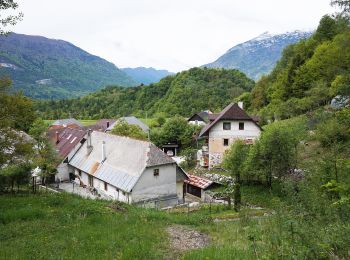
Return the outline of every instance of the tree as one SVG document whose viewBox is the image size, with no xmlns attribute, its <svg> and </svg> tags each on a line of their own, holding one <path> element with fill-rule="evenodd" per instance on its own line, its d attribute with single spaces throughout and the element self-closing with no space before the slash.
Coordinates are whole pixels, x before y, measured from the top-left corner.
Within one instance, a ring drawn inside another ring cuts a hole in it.
<svg viewBox="0 0 350 260">
<path fill-rule="evenodd" d="M 298 141 L 293 135 L 291 131 L 285 127 L 281 127 L 279 124 L 274 124 L 269 127 L 263 132 L 261 137 L 259 141 L 261 146 L 260 153 L 261 153 L 259 157 L 263 159 L 264 163 L 263 166 L 267 183 L 269 187 L 272 187 L 272 178 L 276 177 L 280 179 L 291 171 L 295 164 L 296 158 L 296 152 Z"/>
<path fill-rule="evenodd" d="M 129 124 L 124 120 L 119 120 L 117 124 L 114 127 L 111 132 L 111 134 L 119 135 L 121 136 L 125 136 L 140 140 L 147 140 L 147 134 L 137 125 L 133 125 Z"/>
<path fill-rule="evenodd" d="M 14 25 L 23 18 L 23 13 L 13 14 L 9 14 L 10 12 L 15 10 L 18 8 L 18 4 L 15 1 L 11 0 L 4 0 L 0 1 L 0 9 L 2 12 L 6 11 L 6 15 L 0 14 L 0 35 L 3 35 L 8 33 L 8 31 L 5 31 L 4 27 L 6 27 L 9 25 Z"/>
<path fill-rule="evenodd" d="M 249 151 L 249 146 L 246 145 L 243 141 L 239 140 L 236 140 L 232 145 L 228 151 L 225 155 L 223 163 L 225 168 L 226 168 L 231 171 L 231 175 L 235 178 L 234 189 L 234 207 L 236 211 L 239 211 L 241 203 L 241 194 L 240 190 L 241 182 L 241 175 L 243 174 L 244 170 L 244 164 L 247 157 L 247 155 Z"/>
<path fill-rule="evenodd" d="M 163 126 L 158 130 L 152 130 L 151 135 L 151 139 L 156 145 L 160 145 L 171 142 L 177 142 L 183 148 L 195 147 L 195 140 L 194 135 L 198 132 L 200 128 L 198 126 L 190 125 L 185 118 L 179 116 L 175 116 L 167 120 Z"/>
<path fill-rule="evenodd" d="M 331 3 L 332 6 L 337 6 L 341 8 L 342 10 L 342 12 L 341 13 L 346 16 L 349 16 L 350 12 L 350 0 L 332 0 Z"/>
<path fill-rule="evenodd" d="M 41 170 L 42 174 L 41 176 L 43 179 L 43 183 L 46 184 L 46 180 L 52 176 L 56 171 L 57 166 L 61 160 L 61 159 L 46 135 L 47 126 L 42 119 L 38 118 L 33 124 L 29 131 L 30 135 L 31 133 L 36 142 L 36 150 L 37 154 L 34 155 L 33 162 L 34 166 L 38 166 Z"/>
</svg>

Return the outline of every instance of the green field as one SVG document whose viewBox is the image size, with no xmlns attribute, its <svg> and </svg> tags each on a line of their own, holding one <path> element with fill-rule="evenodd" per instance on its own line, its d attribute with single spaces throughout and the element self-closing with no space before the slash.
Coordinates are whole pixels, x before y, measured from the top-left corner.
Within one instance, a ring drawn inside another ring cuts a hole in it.
<svg viewBox="0 0 350 260">
<path fill-rule="evenodd" d="M 247 231 L 240 221 L 224 222 L 213 222 L 211 218 L 240 217 L 240 215 L 230 210 L 225 210 L 225 206 L 208 206 L 196 212 L 184 213 L 171 213 L 149 209 L 143 209 L 122 204 L 118 204 L 125 210 L 115 210 L 108 207 L 111 203 L 107 201 L 97 201 L 84 199 L 68 194 L 54 194 L 44 193 L 39 195 L 24 194 L 0 196 L 0 259 L 25 259 L 29 256 L 33 259 L 142 259 L 161 259 L 165 256 L 171 259 L 176 258 L 177 253 L 170 248 L 165 228 L 172 225 L 184 225 L 210 235 L 211 243 L 207 248 L 187 252 L 182 256 L 187 259 L 199 259 L 205 256 L 220 259 L 229 259 L 233 256 L 248 258 L 254 255 L 250 249 L 251 243 L 247 236 Z M 266 219 L 249 221 L 254 229 L 265 228 Z M 254 215 L 256 211 L 247 211 Z"/>
<path fill-rule="evenodd" d="M 77 120 L 85 126 L 87 126 L 95 124 L 97 121 L 98 120 Z M 57 120 L 45 120 L 43 121 L 47 124 L 50 124 L 56 121 Z"/>
<path fill-rule="evenodd" d="M 243 208 L 239 214 L 223 205 L 203 205 L 199 211 L 176 213 L 172 213 L 150 209 L 145 209 L 123 204 L 112 204 L 108 201 L 82 199 L 76 196 L 68 194 L 6 194 L 0 196 L 0 259 L 30 259 L 175 259 L 179 256 L 184 259 L 275 259 L 295 257 L 304 258 L 309 255 L 310 248 L 308 244 L 303 245 L 303 241 L 290 231 L 289 216 L 279 212 L 280 201 L 273 194 L 258 187 L 243 187 L 242 192 L 245 203 L 263 206 L 265 209 L 255 209 Z M 188 251 L 182 253 L 172 250 L 166 228 L 175 225 L 181 225 L 190 229 L 199 231 L 210 236 L 211 243 L 204 248 Z M 273 214 L 272 207 L 278 214 Z"/>
</svg>

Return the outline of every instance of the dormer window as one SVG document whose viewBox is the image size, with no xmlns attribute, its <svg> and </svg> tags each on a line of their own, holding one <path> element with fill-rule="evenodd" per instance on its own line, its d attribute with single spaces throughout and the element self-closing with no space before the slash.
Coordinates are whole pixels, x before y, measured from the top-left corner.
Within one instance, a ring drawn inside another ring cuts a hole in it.
<svg viewBox="0 0 350 260">
<path fill-rule="evenodd" d="M 239 122 L 239 130 L 244 130 L 244 122 Z"/>
<path fill-rule="evenodd" d="M 223 125 L 223 130 L 231 130 L 231 123 L 229 122 L 224 122 Z"/>
</svg>

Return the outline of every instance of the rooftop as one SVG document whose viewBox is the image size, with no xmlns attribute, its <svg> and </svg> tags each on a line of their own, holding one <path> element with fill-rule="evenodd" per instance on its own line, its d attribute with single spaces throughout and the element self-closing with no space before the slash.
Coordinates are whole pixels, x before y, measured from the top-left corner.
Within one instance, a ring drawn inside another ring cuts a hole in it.
<svg viewBox="0 0 350 260">
<path fill-rule="evenodd" d="M 128 116 L 130 117 L 122 117 L 120 118 L 112 124 L 107 129 L 107 131 L 111 131 L 114 127 L 116 123 L 117 124 L 119 120 L 123 120 L 127 123 L 131 125 L 136 125 L 140 127 L 143 131 L 147 133 L 149 131 L 149 127 L 147 125 L 137 118 L 133 116 Z"/>
<path fill-rule="evenodd" d="M 175 163 L 174 161 L 152 143 L 147 141 L 136 140 L 128 137 L 124 137 L 100 132 L 91 132 L 91 139 L 92 149 L 89 154 L 87 146 L 88 141 L 84 143 L 82 147 L 78 151 L 69 162 L 69 164 L 85 172 L 93 175 L 97 178 L 107 182 L 120 189 L 129 193 L 146 167 L 150 167 L 155 166 Z M 104 141 L 105 159 L 102 158 L 102 143 Z"/>
<path fill-rule="evenodd" d="M 212 185 L 214 182 L 210 180 L 199 176 L 193 175 L 188 175 L 189 179 L 184 181 L 184 182 L 194 186 L 198 187 L 202 189 L 205 189 Z"/>
</svg>

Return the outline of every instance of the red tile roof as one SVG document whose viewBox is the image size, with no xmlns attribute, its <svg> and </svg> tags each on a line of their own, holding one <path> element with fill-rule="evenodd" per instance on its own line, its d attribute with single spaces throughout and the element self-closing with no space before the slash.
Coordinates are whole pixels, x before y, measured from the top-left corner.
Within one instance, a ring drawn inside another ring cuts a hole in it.
<svg viewBox="0 0 350 260">
<path fill-rule="evenodd" d="M 198 187 L 202 189 L 206 189 L 207 188 L 214 183 L 214 182 L 205 178 L 199 176 L 193 175 L 188 175 L 189 179 L 188 180 L 184 180 L 184 182 L 194 186 Z"/>
</svg>

